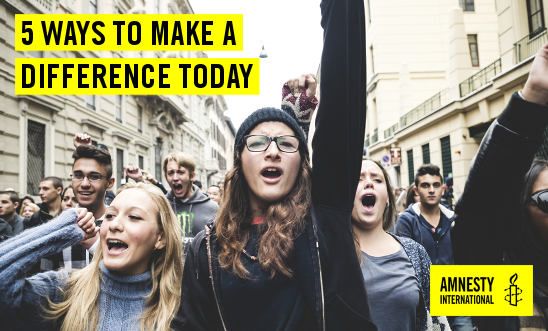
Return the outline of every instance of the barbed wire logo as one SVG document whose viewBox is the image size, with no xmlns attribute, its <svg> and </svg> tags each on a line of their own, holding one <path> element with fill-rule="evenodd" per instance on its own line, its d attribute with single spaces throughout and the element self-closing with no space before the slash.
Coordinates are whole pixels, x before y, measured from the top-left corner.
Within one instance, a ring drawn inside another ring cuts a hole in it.
<svg viewBox="0 0 548 331">
<path fill-rule="evenodd" d="M 518 277 L 517 273 L 514 273 L 510 278 L 510 283 L 509 287 L 505 290 L 509 294 L 505 295 L 505 299 L 509 304 L 513 306 L 517 306 L 518 302 L 523 300 L 519 298 L 519 295 L 523 292 L 520 287 L 515 284 L 515 281 L 516 283 Z"/>
</svg>

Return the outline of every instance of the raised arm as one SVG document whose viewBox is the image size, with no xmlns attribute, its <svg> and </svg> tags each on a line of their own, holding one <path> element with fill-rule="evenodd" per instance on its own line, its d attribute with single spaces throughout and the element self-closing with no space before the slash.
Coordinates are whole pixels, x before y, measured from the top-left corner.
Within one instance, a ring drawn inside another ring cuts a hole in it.
<svg viewBox="0 0 548 331">
<path fill-rule="evenodd" d="M 363 148 L 365 125 L 365 35 L 364 0 L 326 0 L 321 3 L 322 19 L 322 26 L 324 30 L 324 43 L 321 61 L 320 98 L 315 125 L 315 131 L 312 143 L 313 149 L 313 177 L 312 193 L 313 201 L 318 204 L 351 210 L 359 175 Z"/>
<path fill-rule="evenodd" d="M 4 312 L 16 310 L 23 304 L 37 305 L 41 304 L 40 297 L 48 297 L 53 298 L 66 275 L 61 272 L 50 272 L 39 274 L 30 278 L 25 278 L 26 271 L 37 261 L 46 256 L 60 252 L 63 248 L 71 246 L 79 242 L 86 236 L 92 236 L 95 232 L 94 220 L 92 215 L 83 209 L 78 213 L 74 208 L 62 213 L 61 215 L 45 224 L 25 231 L 19 235 L 4 242 L 0 246 L 0 303 L 0 311 Z"/>
<path fill-rule="evenodd" d="M 457 217 L 452 233 L 453 239 L 455 262 L 459 264 L 488 264 L 501 262 L 504 249 L 516 241 L 514 236 L 522 218 L 520 204 L 520 193 L 523 186 L 524 176 L 530 166 L 536 151 L 542 142 L 542 134 L 548 122 L 548 45 L 545 45 L 537 54 L 521 96 L 515 93 L 504 111 L 490 127 L 481 144 L 468 177 L 463 193 L 456 207 Z"/>
</svg>

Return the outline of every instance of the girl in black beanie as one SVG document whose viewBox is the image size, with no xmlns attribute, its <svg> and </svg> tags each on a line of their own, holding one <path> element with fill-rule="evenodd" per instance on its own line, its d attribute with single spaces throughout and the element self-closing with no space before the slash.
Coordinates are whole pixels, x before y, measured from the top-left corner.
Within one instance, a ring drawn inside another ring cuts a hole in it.
<svg viewBox="0 0 548 331">
<path fill-rule="evenodd" d="M 319 106 L 313 143 L 313 171 L 311 170 L 305 135 L 298 123 L 303 114 L 291 114 L 274 108 L 264 108 L 256 111 L 245 120 L 237 132 L 234 149 L 234 164 L 225 179 L 223 200 L 214 223 L 196 236 L 186 257 L 181 307 L 173 327 L 182 330 L 376 330 L 370 320 L 366 294 L 352 236 L 350 217 L 360 171 L 365 127 L 365 28 L 363 0 L 324 0 L 321 4 L 324 41 L 321 68 L 321 102 Z M 298 105 L 315 105 L 316 82 L 312 74 L 287 83 L 292 95 L 283 99 Z"/>
</svg>

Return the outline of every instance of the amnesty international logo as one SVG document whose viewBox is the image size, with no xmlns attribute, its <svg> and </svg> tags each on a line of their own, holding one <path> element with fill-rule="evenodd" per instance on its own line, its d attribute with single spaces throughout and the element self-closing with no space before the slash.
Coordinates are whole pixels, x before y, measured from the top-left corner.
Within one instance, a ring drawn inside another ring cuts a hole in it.
<svg viewBox="0 0 548 331">
<path fill-rule="evenodd" d="M 531 316 L 533 312 L 533 267 L 529 265 L 432 265 L 430 276 L 430 306 L 432 316 Z"/>
<path fill-rule="evenodd" d="M 506 290 L 508 294 L 505 296 L 505 300 L 511 305 L 513 306 L 517 306 L 518 302 L 522 301 L 523 300 L 519 298 L 519 295 L 523 293 L 523 292 L 515 283 L 518 277 L 517 273 L 514 273 L 510 278 L 510 284 L 509 286 Z"/>
</svg>

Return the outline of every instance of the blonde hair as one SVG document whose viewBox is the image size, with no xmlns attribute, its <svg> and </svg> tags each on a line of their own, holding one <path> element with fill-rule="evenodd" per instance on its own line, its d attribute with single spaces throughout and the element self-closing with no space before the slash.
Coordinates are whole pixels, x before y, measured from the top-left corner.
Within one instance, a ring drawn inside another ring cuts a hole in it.
<svg viewBox="0 0 548 331">
<path fill-rule="evenodd" d="M 139 183 L 135 184 L 129 183 L 119 189 L 117 193 L 129 189 L 138 189 L 147 193 L 159 210 L 157 218 L 159 229 L 165 239 L 165 247 L 153 254 L 150 269 L 152 281 L 152 289 L 146 300 L 146 306 L 140 318 L 140 330 L 170 330 L 170 324 L 176 313 L 180 303 L 181 295 L 181 278 L 183 267 L 181 233 L 175 215 L 166 198 L 158 188 L 150 184 Z M 63 290 L 64 299 L 58 303 L 54 303 L 48 300 L 49 306 L 44 308 L 45 318 L 60 321 L 60 330 L 64 331 L 81 330 L 95 330 L 99 320 L 99 300 L 101 279 L 102 275 L 98 265 L 102 258 L 102 250 L 100 244 L 90 265 L 72 274 Z"/>
<path fill-rule="evenodd" d="M 183 167 L 187 169 L 190 173 L 191 175 L 194 174 L 196 165 L 192 157 L 182 152 L 170 152 L 163 160 L 163 169 L 165 174 L 167 175 L 167 166 L 168 162 L 173 161 L 177 163 L 179 167 Z"/>
</svg>

